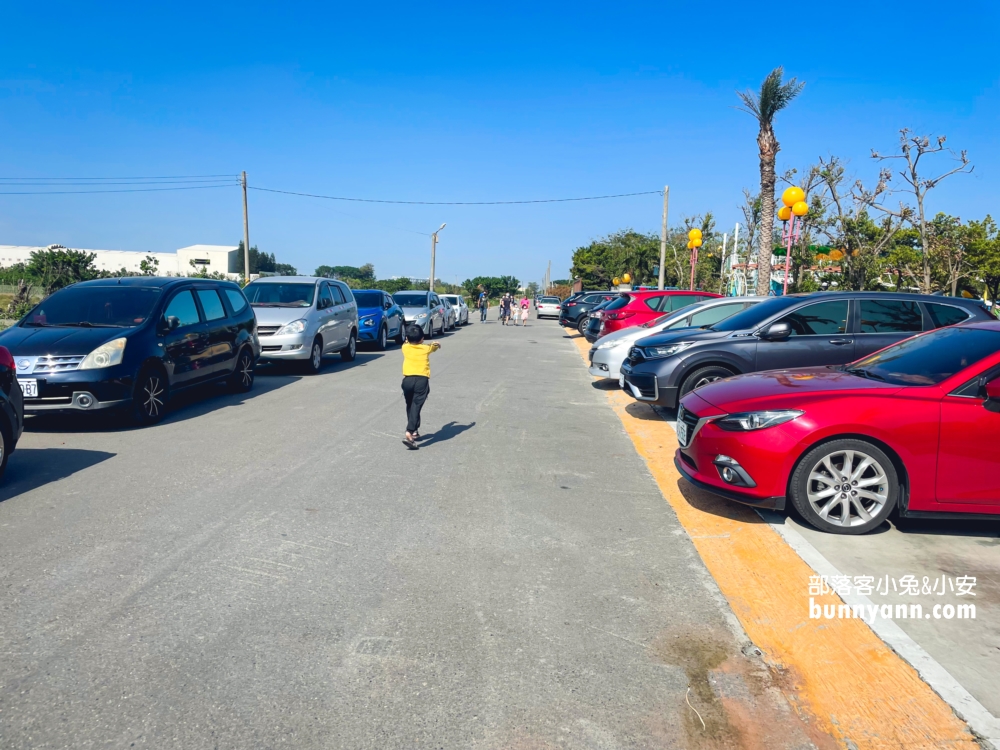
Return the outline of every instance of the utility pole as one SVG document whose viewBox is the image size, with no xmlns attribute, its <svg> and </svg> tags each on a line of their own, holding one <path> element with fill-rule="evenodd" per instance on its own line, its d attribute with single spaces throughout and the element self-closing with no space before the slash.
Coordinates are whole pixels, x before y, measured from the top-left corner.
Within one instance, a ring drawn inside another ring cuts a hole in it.
<svg viewBox="0 0 1000 750">
<path fill-rule="evenodd" d="M 548 295 L 551 284 L 551 259 L 548 263 L 546 272 L 545 277 L 545 288 L 543 294 Z"/>
<path fill-rule="evenodd" d="M 446 224 L 442 223 L 438 230 L 431 234 L 432 242 L 431 263 L 429 285 L 429 292 L 433 293 L 434 291 L 435 268 L 436 252 L 436 246 L 438 239 L 438 233 L 445 228 Z"/>
<path fill-rule="evenodd" d="M 242 170 L 241 177 L 241 182 L 243 197 L 243 216 L 244 238 L 244 280 L 245 284 L 249 283 L 250 267 L 248 216 L 247 191 L 247 179 L 246 172 Z"/>
<path fill-rule="evenodd" d="M 661 232 L 660 255 L 660 259 L 658 281 L 658 290 L 664 290 L 665 280 L 666 243 L 667 235 L 668 207 L 669 191 L 669 186 L 665 186 L 663 193 L 663 206 Z"/>
</svg>

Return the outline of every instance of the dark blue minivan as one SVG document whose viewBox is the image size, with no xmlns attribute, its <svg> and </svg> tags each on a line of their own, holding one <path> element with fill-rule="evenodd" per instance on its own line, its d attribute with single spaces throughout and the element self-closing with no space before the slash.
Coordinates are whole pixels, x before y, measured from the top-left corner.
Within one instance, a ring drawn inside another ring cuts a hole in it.
<svg viewBox="0 0 1000 750">
<path fill-rule="evenodd" d="M 254 312 L 237 284 L 227 281 L 193 278 L 126 277 L 81 282 L 57 291 L 42 301 L 17 324 L 0 333 L 0 344 L 11 352 L 27 415 L 49 412 L 88 412 L 116 408 L 128 409 L 139 424 L 153 424 L 165 416 L 170 395 L 187 387 L 222 379 L 236 392 L 246 392 L 253 387 L 255 365 L 260 353 Z"/>
</svg>

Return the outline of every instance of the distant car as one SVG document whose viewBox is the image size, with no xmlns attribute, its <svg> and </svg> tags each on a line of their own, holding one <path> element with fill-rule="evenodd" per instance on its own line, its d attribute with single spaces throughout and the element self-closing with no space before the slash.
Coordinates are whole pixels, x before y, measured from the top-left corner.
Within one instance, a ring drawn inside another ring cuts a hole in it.
<svg viewBox="0 0 1000 750">
<path fill-rule="evenodd" d="M 359 342 L 374 342 L 379 351 L 385 349 L 390 338 L 400 345 L 405 341 L 405 327 L 402 310 L 389 294 L 380 290 L 353 290 L 353 295 L 358 307 L 359 329 Z"/>
<path fill-rule="evenodd" d="M 442 300 L 447 300 L 456 311 L 457 316 L 456 321 L 458 326 L 464 326 L 468 325 L 470 321 L 468 305 L 462 295 L 454 294 L 441 295 Z"/>
<path fill-rule="evenodd" d="M 689 482 L 716 494 L 753 506 L 785 510 L 788 500 L 804 519 L 820 530 L 842 534 L 861 534 L 880 526 L 896 507 L 901 518 L 967 517 L 1000 520 L 1000 456 L 996 448 L 1000 440 L 1000 322 L 979 320 L 920 334 L 845 365 L 764 371 L 713 382 L 684 396 L 678 409 L 676 467 Z"/>
<path fill-rule="evenodd" d="M 457 326 L 458 311 L 447 298 L 442 295 L 439 295 L 443 307 L 445 311 L 445 330 L 454 330 Z"/>
<path fill-rule="evenodd" d="M 587 316 L 587 323 L 582 333 L 588 342 L 593 343 L 600 337 L 603 324 L 604 311 L 613 303 L 617 301 L 616 299 L 607 299 L 591 309 Z"/>
<path fill-rule="evenodd" d="M 601 325 L 598 337 L 620 330 L 636 326 L 657 318 L 666 313 L 675 311 L 704 300 L 718 298 L 722 295 L 712 293 L 677 290 L 636 291 L 624 292 L 604 309 L 605 313 L 600 320 Z"/>
<path fill-rule="evenodd" d="M 591 310 L 599 304 L 607 300 L 611 300 L 617 297 L 618 292 L 607 292 L 589 293 L 583 294 L 575 298 L 569 298 L 561 303 L 559 321 L 564 327 L 575 328 L 582 336 L 589 320 L 588 315 Z"/>
<path fill-rule="evenodd" d="M 255 364 L 260 352 L 254 313 L 240 288 L 233 282 L 181 277 L 129 277 L 81 282 L 55 292 L 32 309 L 20 322 L 0 334 L 0 346 L 6 347 L 13 356 L 27 414 L 66 412 L 90 412 L 116 408 L 129 409 L 139 424 L 152 424 L 164 418 L 172 395 L 187 387 L 224 379 L 234 392 L 248 392 L 254 385 Z"/>
<path fill-rule="evenodd" d="M 407 324 L 416 324 L 422 328 L 426 338 L 432 338 L 435 332 L 444 333 L 446 325 L 445 310 L 438 295 L 427 290 L 422 291 L 410 290 L 393 293 L 393 298 L 402 309 Z"/>
<path fill-rule="evenodd" d="M 637 340 L 621 367 L 620 384 L 634 398 L 674 409 L 680 397 L 707 383 L 738 374 L 779 368 L 844 364 L 920 332 L 972 320 L 993 320 L 978 300 L 889 292 L 857 291 L 786 295 L 769 299 L 702 330 L 669 331 Z"/>
<path fill-rule="evenodd" d="M 706 300 L 660 316 L 639 326 L 620 330 L 600 338 L 589 351 L 590 366 L 589 371 L 592 376 L 618 379 L 621 366 L 627 357 L 630 349 L 638 340 L 661 333 L 686 328 L 697 329 L 720 322 L 731 316 L 769 298 L 768 297 L 724 297 Z"/>
<path fill-rule="evenodd" d="M 551 317 L 558 318 L 560 314 L 560 309 L 561 301 L 559 297 L 551 296 L 543 296 L 538 299 L 536 306 L 538 319 L 545 317 Z"/>
<path fill-rule="evenodd" d="M 341 281 L 315 277 L 276 276 L 259 278 L 247 286 L 244 291 L 252 306 L 258 322 L 258 335 L 261 341 L 262 359 L 269 361 L 296 361 L 303 365 L 307 373 L 317 374 L 322 367 L 322 359 L 325 354 L 339 352 L 343 361 L 349 362 L 355 359 L 359 326 L 357 305 L 349 287 Z"/>
<path fill-rule="evenodd" d="M 10 456 L 14 451 L 22 433 L 24 424 L 23 398 L 22 389 L 18 386 L 16 376 L 16 365 L 13 357 L 9 350 L 0 345 L 0 478 L 5 471 Z"/>
</svg>

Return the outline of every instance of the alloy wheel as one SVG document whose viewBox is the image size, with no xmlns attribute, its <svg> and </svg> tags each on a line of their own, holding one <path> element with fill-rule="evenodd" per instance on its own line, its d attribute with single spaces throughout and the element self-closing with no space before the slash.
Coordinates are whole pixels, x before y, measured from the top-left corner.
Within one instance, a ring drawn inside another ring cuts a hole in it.
<svg viewBox="0 0 1000 750">
<path fill-rule="evenodd" d="M 314 343 L 311 355 L 311 363 L 314 370 L 320 370 L 322 359 L 322 349 L 318 343 Z"/>
<path fill-rule="evenodd" d="M 837 450 L 823 457 L 810 470 L 807 483 L 807 497 L 811 507 L 821 519 L 833 525 L 845 527 L 857 526 L 867 523 L 880 514 L 889 499 L 889 482 L 884 469 L 876 459 L 862 451 L 852 450 Z"/>
<path fill-rule="evenodd" d="M 151 374 L 146 380 L 143 386 L 142 395 L 142 407 L 147 417 L 152 418 L 156 418 L 160 416 L 164 406 L 164 390 L 162 386 L 160 377 L 155 374 Z"/>
<path fill-rule="evenodd" d="M 387 345 L 387 331 L 384 325 L 380 330 L 379 347 L 381 349 L 385 349 Z"/>
<path fill-rule="evenodd" d="M 241 382 L 244 388 L 248 388 L 252 385 L 254 376 L 253 367 L 253 361 L 249 353 L 245 352 L 244 353 L 240 360 L 240 376 Z"/>
<path fill-rule="evenodd" d="M 694 384 L 692 390 L 696 389 L 709 383 L 722 379 L 722 376 L 706 376 L 698 379 Z"/>
</svg>

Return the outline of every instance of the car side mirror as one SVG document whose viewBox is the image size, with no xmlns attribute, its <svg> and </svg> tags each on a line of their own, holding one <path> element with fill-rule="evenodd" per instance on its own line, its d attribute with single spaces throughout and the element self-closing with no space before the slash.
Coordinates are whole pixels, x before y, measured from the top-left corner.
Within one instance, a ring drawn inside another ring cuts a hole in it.
<svg viewBox="0 0 1000 750">
<path fill-rule="evenodd" d="M 790 337 L 791 333 L 791 329 L 789 323 L 783 321 L 779 321 L 772 324 L 764 331 L 760 334 L 760 338 L 769 341 L 781 341 Z"/>
<path fill-rule="evenodd" d="M 1000 376 L 985 383 L 982 387 L 980 394 L 984 399 L 983 406 L 988 410 L 996 412 L 1000 412 Z"/>
<path fill-rule="evenodd" d="M 175 330 L 180 327 L 180 321 L 178 317 L 174 316 L 167 316 L 165 320 L 167 330 L 171 331 Z"/>
</svg>

